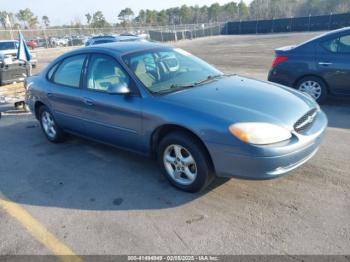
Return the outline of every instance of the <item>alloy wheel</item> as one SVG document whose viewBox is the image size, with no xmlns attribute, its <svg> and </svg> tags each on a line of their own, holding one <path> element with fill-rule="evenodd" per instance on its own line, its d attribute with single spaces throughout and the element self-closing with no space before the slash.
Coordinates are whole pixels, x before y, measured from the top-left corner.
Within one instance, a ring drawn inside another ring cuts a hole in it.
<svg viewBox="0 0 350 262">
<path fill-rule="evenodd" d="M 52 116 L 49 112 L 45 111 L 42 114 L 41 119 L 43 128 L 46 134 L 49 138 L 54 139 L 57 133 L 56 126 Z"/>
<path fill-rule="evenodd" d="M 192 155 L 187 149 L 180 145 L 173 144 L 168 146 L 164 152 L 163 157 L 163 163 L 168 174 L 174 181 L 182 185 L 188 185 L 192 184 L 195 180 L 197 176 L 197 165 L 195 160 Z"/>
<path fill-rule="evenodd" d="M 320 98 L 322 93 L 322 88 L 320 84 L 318 82 L 309 80 L 310 81 L 306 81 L 300 84 L 299 89 L 299 91 L 304 92 L 308 94 L 314 98 L 316 100 Z"/>
</svg>

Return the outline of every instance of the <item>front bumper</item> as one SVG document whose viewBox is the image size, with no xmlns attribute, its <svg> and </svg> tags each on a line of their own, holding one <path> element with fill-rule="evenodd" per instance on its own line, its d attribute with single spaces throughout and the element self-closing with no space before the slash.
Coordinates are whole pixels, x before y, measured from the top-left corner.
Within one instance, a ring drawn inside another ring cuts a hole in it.
<svg viewBox="0 0 350 262">
<path fill-rule="evenodd" d="M 303 135 L 297 134 L 293 142 L 286 143 L 282 143 L 278 145 L 260 146 L 257 150 L 253 150 L 249 153 L 243 152 L 240 154 L 230 152 L 227 147 L 215 144 L 208 144 L 209 151 L 212 157 L 216 173 L 219 177 L 235 177 L 249 179 L 259 180 L 276 178 L 289 172 L 305 163 L 315 155 L 320 145 L 325 130 L 327 126 L 327 118 L 321 110 L 318 114 L 317 119 L 307 132 Z"/>
</svg>

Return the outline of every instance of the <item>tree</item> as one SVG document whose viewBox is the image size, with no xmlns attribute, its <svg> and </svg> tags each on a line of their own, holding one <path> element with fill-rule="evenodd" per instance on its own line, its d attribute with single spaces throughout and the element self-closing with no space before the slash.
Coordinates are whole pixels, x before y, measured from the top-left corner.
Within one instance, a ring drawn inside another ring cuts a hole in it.
<svg viewBox="0 0 350 262">
<path fill-rule="evenodd" d="M 146 23 L 149 25 L 156 25 L 157 23 L 157 11 L 153 10 L 148 10 L 147 8 L 146 13 Z"/>
<path fill-rule="evenodd" d="M 129 24 L 133 20 L 134 14 L 134 13 L 131 8 L 126 8 L 122 10 L 121 10 L 118 16 L 118 19 L 122 21 L 122 25 L 125 26 Z"/>
<path fill-rule="evenodd" d="M 208 10 L 209 15 L 209 19 L 210 21 L 214 21 L 217 22 L 218 20 L 219 15 L 220 11 L 220 5 L 217 3 L 215 3 L 211 5 Z"/>
<path fill-rule="evenodd" d="M 50 23 L 50 21 L 48 17 L 49 16 L 44 15 L 42 18 L 42 21 L 46 28 L 49 27 Z"/>
<path fill-rule="evenodd" d="M 191 9 L 187 6 L 186 5 L 182 5 L 179 11 L 180 20 L 180 24 L 187 23 L 189 23 L 191 19 L 192 15 Z"/>
<path fill-rule="evenodd" d="M 3 28 L 4 27 L 6 30 L 7 26 L 7 21 L 8 13 L 5 11 L 0 11 L 0 22 Z"/>
<path fill-rule="evenodd" d="M 106 20 L 102 12 L 100 11 L 98 11 L 93 14 L 91 22 L 91 26 L 95 28 L 102 28 L 110 26 L 108 22 Z"/>
<path fill-rule="evenodd" d="M 157 23 L 160 25 L 164 26 L 168 24 L 169 18 L 165 10 L 160 10 L 162 11 L 158 12 L 157 17 Z"/>
<path fill-rule="evenodd" d="M 138 16 L 135 18 L 136 22 L 142 25 L 145 25 L 146 23 L 147 18 L 146 16 L 146 12 L 144 10 L 140 10 Z"/>
<path fill-rule="evenodd" d="M 231 20 L 237 18 L 238 12 L 238 6 L 236 2 L 230 2 L 228 3 L 223 6 L 223 9 L 227 16 L 228 17 L 226 18 Z"/>
<path fill-rule="evenodd" d="M 88 26 L 90 26 L 92 19 L 92 17 L 90 13 L 89 13 L 85 14 L 85 15 L 87 22 Z"/>
<path fill-rule="evenodd" d="M 29 8 L 25 8 L 27 9 L 21 9 L 16 15 L 18 19 L 22 22 L 25 28 L 35 28 L 38 23 L 38 19 Z"/>
<path fill-rule="evenodd" d="M 249 15 L 249 9 L 248 7 L 243 0 L 241 0 L 239 4 L 238 5 L 238 18 L 240 19 L 244 19 L 248 17 Z"/>
</svg>

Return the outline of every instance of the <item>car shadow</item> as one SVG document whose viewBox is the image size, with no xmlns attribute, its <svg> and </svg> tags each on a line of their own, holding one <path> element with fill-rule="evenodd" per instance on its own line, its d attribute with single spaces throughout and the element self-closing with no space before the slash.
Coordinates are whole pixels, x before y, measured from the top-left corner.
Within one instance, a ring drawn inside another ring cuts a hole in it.
<svg viewBox="0 0 350 262">
<path fill-rule="evenodd" d="M 2 163 L 0 167 L 0 190 L 6 197 L 15 202 L 28 205 L 89 210 L 137 210 L 170 208 L 186 204 L 204 195 L 225 183 L 228 179 L 217 179 L 204 192 L 193 194 L 184 192 L 172 187 L 166 179 L 161 174 L 155 161 L 145 157 L 108 146 L 71 136 L 62 144 L 53 144 L 47 141 L 41 131 L 39 125 L 31 116 L 28 121 L 24 121 L 1 127 L 0 144 L 5 145 L 1 153 L 2 157 Z"/>
<path fill-rule="evenodd" d="M 325 103 L 321 105 L 322 110 L 325 112 L 328 118 L 329 123 L 328 124 L 329 127 L 337 128 L 350 129 L 350 99 L 346 97 L 347 98 L 329 98 Z"/>
</svg>

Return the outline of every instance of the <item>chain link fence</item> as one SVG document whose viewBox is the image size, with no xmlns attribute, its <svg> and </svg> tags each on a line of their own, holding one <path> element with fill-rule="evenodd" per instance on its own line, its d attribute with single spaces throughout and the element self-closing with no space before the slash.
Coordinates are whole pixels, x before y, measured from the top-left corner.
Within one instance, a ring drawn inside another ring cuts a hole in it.
<svg viewBox="0 0 350 262">
<path fill-rule="evenodd" d="M 266 20 L 246 21 L 237 21 L 218 23 L 194 24 L 179 25 L 139 27 L 133 26 L 124 27 L 92 28 L 85 27 L 81 28 L 55 28 L 43 29 L 21 30 L 26 40 L 34 40 L 38 43 L 39 47 L 46 47 L 57 46 L 57 41 L 50 41 L 53 39 L 65 39 L 66 42 L 58 41 L 59 45 L 66 45 L 71 46 L 78 45 L 82 45 L 92 36 L 101 35 L 120 34 L 126 32 L 139 35 L 144 35 L 150 40 L 162 42 L 173 41 L 225 34 L 251 34 L 268 33 L 291 32 L 312 31 L 331 30 L 347 26 L 350 26 L 350 13 L 334 14 L 318 16 L 296 17 Z M 0 40 L 17 39 L 17 30 L 0 30 Z"/>
<path fill-rule="evenodd" d="M 200 37 L 218 35 L 222 33 L 225 23 L 210 23 L 208 24 L 190 24 L 182 25 L 160 26 L 139 27 L 131 26 L 123 28 L 119 27 L 97 28 L 60 28 L 38 29 L 31 29 L 21 30 L 26 40 L 34 40 L 38 43 L 39 47 L 51 47 L 52 43 L 51 39 L 66 39 L 67 46 L 77 45 L 81 45 L 90 37 L 98 35 L 106 35 L 126 33 L 130 33 L 138 35 L 144 35 L 151 40 L 163 42 L 170 41 L 174 41 L 186 39 L 192 39 Z M 0 40 L 17 39 L 17 30 L 0 30 Z"/>
</svg>

